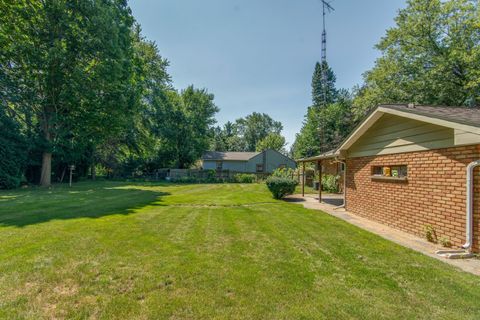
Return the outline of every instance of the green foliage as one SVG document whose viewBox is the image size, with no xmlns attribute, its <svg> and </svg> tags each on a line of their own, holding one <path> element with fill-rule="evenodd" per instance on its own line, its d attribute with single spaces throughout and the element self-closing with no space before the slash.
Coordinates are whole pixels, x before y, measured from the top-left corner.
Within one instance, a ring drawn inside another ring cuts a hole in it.
<svg viewBox="0 0 480 320">
<path fill-rule="evenodd" d="M 424 226 L 425 237 L 427 240 L 428 241 L 433 243 L 437 243 L 438 241 L 436 230 L 432 225 L 428 224 Z"/>
<path fill-rule="evenodd" d="M 180 93 L 172 90 L 166 92 L 165 101 L 166 106 L 159 115 L 157 125 L 158 136 L 160 140 L 160 148 L 158 157 L 163 167 L 184 168 L 189 168 L 194 162 L 198 160 L 203 152 L 208 149 L 211 139 L 212 126 L 215 122 L 214 114 L 220 109 L 213 103 L 214 98 L 213 94 L 208 93 L 206 89 L 195 89 L 192 85 Z"/>
<path fill-rule="evenodd" d="M 309 106 L 301 131 L 297 134 L 296 139 L 292 147 L 292 151 L 294 158 L 300 158 L 312 156 L 331 150 L 337 147 L 350 132 L 355 125 L 354 117 L 352 113 L 352 101 L 349 93 L 345 90 L 340 90 L 337 96 L 337 101 L 322 107 Z"/>
<path fill-rule="evenodd" d="M 156 45 L 143 37 L 139 26 L 135 25 L 130 9 L 125 0 L 99 1 L 78 1 L 66 0 L 44 1 L 27 0 L 0 2 L 0 69 L 1 107 L 8 110 L 8 117 L 19 125 L 20 135 L 31 144 L 28 163 L 31 179 L 49 186 L 51 177 L 61 181 L 69 164 L 77 164 L 76 176 L 86 176 L 88 168 L 92 168 L 92 176 L 96 175 L 95 166 L 100 165 L 113 177 L 138 175 L 166 166 L 183 168 L 191 166 L 209 146 L 217 108 L 213 102 L 213 95 L 204 90 L 189 87 L 179 93 L 171 85 L 167 71 L 168 63 L 160 54 Z"/>
<path fill-rule="evenodd" d="M 328 151 L 337 147 L 340 142 L 347 136 L 354 126 L 352 111 L 352 99 L 350 93 L 346 90 L 338 90 L 335 86 L 336 77 L 332 69 L 326 63 L 323 67 L 326 68 L 327 80 L 325 88 L 322 80 L 322 66 L 317 62 L 312 79 L 312 105 L 307 110 L 301 130 L 297 135 L 291 151 L 295 159 L 312 156 Z"/>
<path fill-rule="evenodd" d="M 325 174 L 327 175 L 322 175 L 322 190 L 328 192 L 332 193 L 336 193 L 340 191 L 339 190 L 338 181 L 340 177 L 336 175 L 331 175 Z"/>
<path fill-rule="evenodd" d="M 468 0 L 409 0 L 406 8 L 400 10 L 395 20 L 396 26 L 388 30 L 377 46 L 383 55 L 376 61 L 375 67 L 364 75 L 365 84 L 357 90 L 355 102 L 357 116 L 361 117 L 371 108 L 382 103 L 410 103 L 439 105 L 480 106 L 480 24 L 480 13 L 478 1 Z"/>
<path fill-rule="evenodd" d="M 267 177 L 266 184 L 267 186 L 270 191 L 275 199 L 281 199 L 287 195 L 292 194 L 293 194 L 298 183 L 294 180 L 290 178 L 272 176 L 268 178 Z"/>
<path fill-rule="evenodd" d="M 0 109 L 0 189 L 9 189 L 18 187 L 22 179 L 26 163 L 26 159 L 28 150 L 26 142 L 20 132 L 18 125 L 11 119 L 6 116 L 3 109 Z"/>
<path fill-rule="evenodd" d="M 256 147 L 256 151 L 261 152 L 270 149 L 278 151 L 282 153 L 286 153 L 285 149 L 286 143 L 286 142 L 285 138 L 281 135 L 277 133 L 269 133 L 267 136 L 258 142 Z"/>
<path fill-rule="evenodd" d="M 291 168 L 277 168 L 272 172 L 271 176 L 276 177 L 284 178 L 288 178 L 293 179 L 294 175 L 294 170 Z"/>
<path fill-rule="evenodd" d="M 439 242 L 442 246 L 448 248 L 452 247 L 452 243 L 448 237 L 444 236 L 442 237 L 440 237 Z"/>
<path fill-rule="evenodd" d="M 217 127 L 212 130 L 213 136 L 210 145 L 210 150 L 221 151 L 262 151 L 266 149 L 273 149 L 281 152 L 285 152 L 284 148 L 285 144 L 285 138 L 280 134 L 283 128 L 281 123 L 272 119 L 269 115 L 255 112 L 245 117 L 237 119 L 234 123 L 228 122 L 222 127 Z"/>
<path fill-rule="evenodd" d="M 333 71 L 330 67 L 326 62 L 322 64 L 317 62 L 315 66 L 314 71 L 312 78 L 312 102 L 313 106 L 318 107 L 324 107 L 336 101 L 338 92 L 335 85 L 336 81 L 336 77 Z M 322 79 L 322 68 L 326 68 L 326 80 L 327 80 L 325 88 L 324 87 Z"/>
<path fill-rule="evenodd" d="M 237 128 L 239 135 L 245 140 L 246 146 L 246 151 L 255 151 L 258 143 L 269 135 L 270 133 L 279 134 L 283 128 L 282 124 L 279 122 L 274 120 L 268 115 L 264 113 L 259 113 L 255 112 L 243 118 L 237 119 L 235 124 Z"/>
<path fill-rule="evenodd" d="M 12 116 L 22 124 L 22 130 L 29 138 L 38 143 L 35 147 L 42 151 L 43 159 L 40 181 L 42 185 L 50 185 L 51 156 L 62 163 L 83 162 L 92 147 L 121 132 L 128 124 L 134 108 L 135 95 L 132 83 L 133 71 L 133 51 L 131 37 L 133 18 L 125 1 L 74 1 L 70 0 L 42 1 L 27 0 L 13 2 L 9 1 L 0 3 L 0 41 L 2 49 L 0 55 L 0 83 L 3 107 L 12 109 Z"/>
<path fill-rule="evenodd" d="M 210 150 L 219 151 L 244 151 L 247 149 L 246 145 L 246 141 L 239 135 L 238 129 L 235 123 L 229 121 L 224 124 L 223 128 L 218 126 L 213 129 L 213 138 L 210 146 Z"/>
<path fill-rule="evenodd" d="M 252 174 L 248 174 L 242 173 L 244 174 L 236 174 L 234 177 L 234 181 L 240 183 L 254 183 L 256 180 L 256 175 Z"/>
</svg>

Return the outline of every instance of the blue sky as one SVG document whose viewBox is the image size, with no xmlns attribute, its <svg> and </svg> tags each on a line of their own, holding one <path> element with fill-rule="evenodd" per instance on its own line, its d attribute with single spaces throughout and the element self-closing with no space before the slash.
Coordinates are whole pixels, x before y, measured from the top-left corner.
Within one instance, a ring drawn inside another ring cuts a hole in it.
<svg viewBox="0 0 480 320">
<path fill-rule="evenodd" d="M 219 124 L 234 120 L 255 111 L 266 113 L 284 124 L 283 134 L 291 144 L 301 127 L 307 108 L 311 102 L 311 78 L 315 62 L 320 60 L 322 23 L 320 0 L 136 0 L 129 3 L 147 38 L 156 42 L 161 54 L 170 61 L 169 72 L 176 88 L 181 89 L 191 84 L 201 88 L 206 88 L 215 95 L 215 101 L 220 109 L 217 118 Z M 362 82 L 362 73 L 371 68 L 380 53 L 373 47 L 385 33 L 386 29 L 394 25 L 394 19 L 399 9 L 405 7 L 405 0 L 335 0 L 331 3 L 336 10 L 327 16 L 327 59 L 337 76 L 337 86 L 349 89 Z"/>
</svg>

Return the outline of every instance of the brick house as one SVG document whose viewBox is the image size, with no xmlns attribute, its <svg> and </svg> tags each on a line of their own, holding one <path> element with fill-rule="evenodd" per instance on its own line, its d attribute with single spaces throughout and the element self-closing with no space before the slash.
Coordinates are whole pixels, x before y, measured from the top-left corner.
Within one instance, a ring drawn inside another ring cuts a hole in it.
<svg viewBox="0 0 480 320">
<path fill-rule="evenodd" d="M 480 239 L 480 180 L 478 166 L 473 172 L 472 187 L 472 218 L 468 220 L 467 209 L 467 167 L 470 163 L 473 168 L 476 160 L 480 160 L 480 109 L 476 108 L 400 105 L 381 105 L 369 114 L 366 118 L 332 154 L 303 159 L 299 161 L 337 161 L 346 164 L 345 177 L 344 205 L 347 211 L 424 238 L 426 226 L 434 231 L 435 238 L 450 241 L 454 247 L 460 247 L 467 241 L 473 244 L 467 248 L 478 252 Z"/>
</svg>

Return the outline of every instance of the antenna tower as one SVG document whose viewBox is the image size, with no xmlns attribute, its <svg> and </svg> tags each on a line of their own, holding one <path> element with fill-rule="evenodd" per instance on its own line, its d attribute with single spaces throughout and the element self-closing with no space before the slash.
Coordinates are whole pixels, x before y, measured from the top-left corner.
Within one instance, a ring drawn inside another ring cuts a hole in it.
<svg viewBox="0 0 480 320">
<path fill-rule="evenodd" d="M 322 85 L 323 91 L 323 101 L 325 105 L 327 101 L 327 95 L 326 91 L 327 85 L 327 70 L 326 66 L 327 58 L 326 54 L 327 52 L 327 43 L 326 20 L 326 13 L 329 13 L 335 10 L 330 4 L 330 3 L 325 0 L 321 0 L 322 4 L 323 28 L 322 35 L 321 58 Z"/>
</svg>

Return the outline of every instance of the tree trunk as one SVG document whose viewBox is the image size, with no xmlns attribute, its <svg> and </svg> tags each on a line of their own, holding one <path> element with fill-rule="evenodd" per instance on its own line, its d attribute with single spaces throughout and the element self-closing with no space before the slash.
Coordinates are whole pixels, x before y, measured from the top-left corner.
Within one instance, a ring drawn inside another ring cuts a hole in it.
<svg viewBox="0 0 480 320">
<path fill-rule="evenodd" d="M 42 159 L 42 165 L 41 172 L 40 185 L 43 186 L 47 187 L 51 185 L 51 171 L 52 153 L 50 152 L 43 152 Z"/>
<path fill-rule="evenodd" d="M 49 114 L 50 114 L 49 110 L 45 110 L 45 114 L 43 117 L 42 130 L 43 128 L 44 137 L 46 141 L 49 145 L 47 151 L 43 151 L 42 158 L 41 176 L 40 181 L 40 185 L 48 188 L 51 184 L 52 155 L 51 148 L 50 144 L 52 140 L 52 137 L 49 124 L 50 122 Z"/>
<path fill-rule="evenodd" d="M 92 164 L 91 169 L 91 178 L 94 182 L 96 179 L 96 168 L 95 164 Z"/>
</svg>

